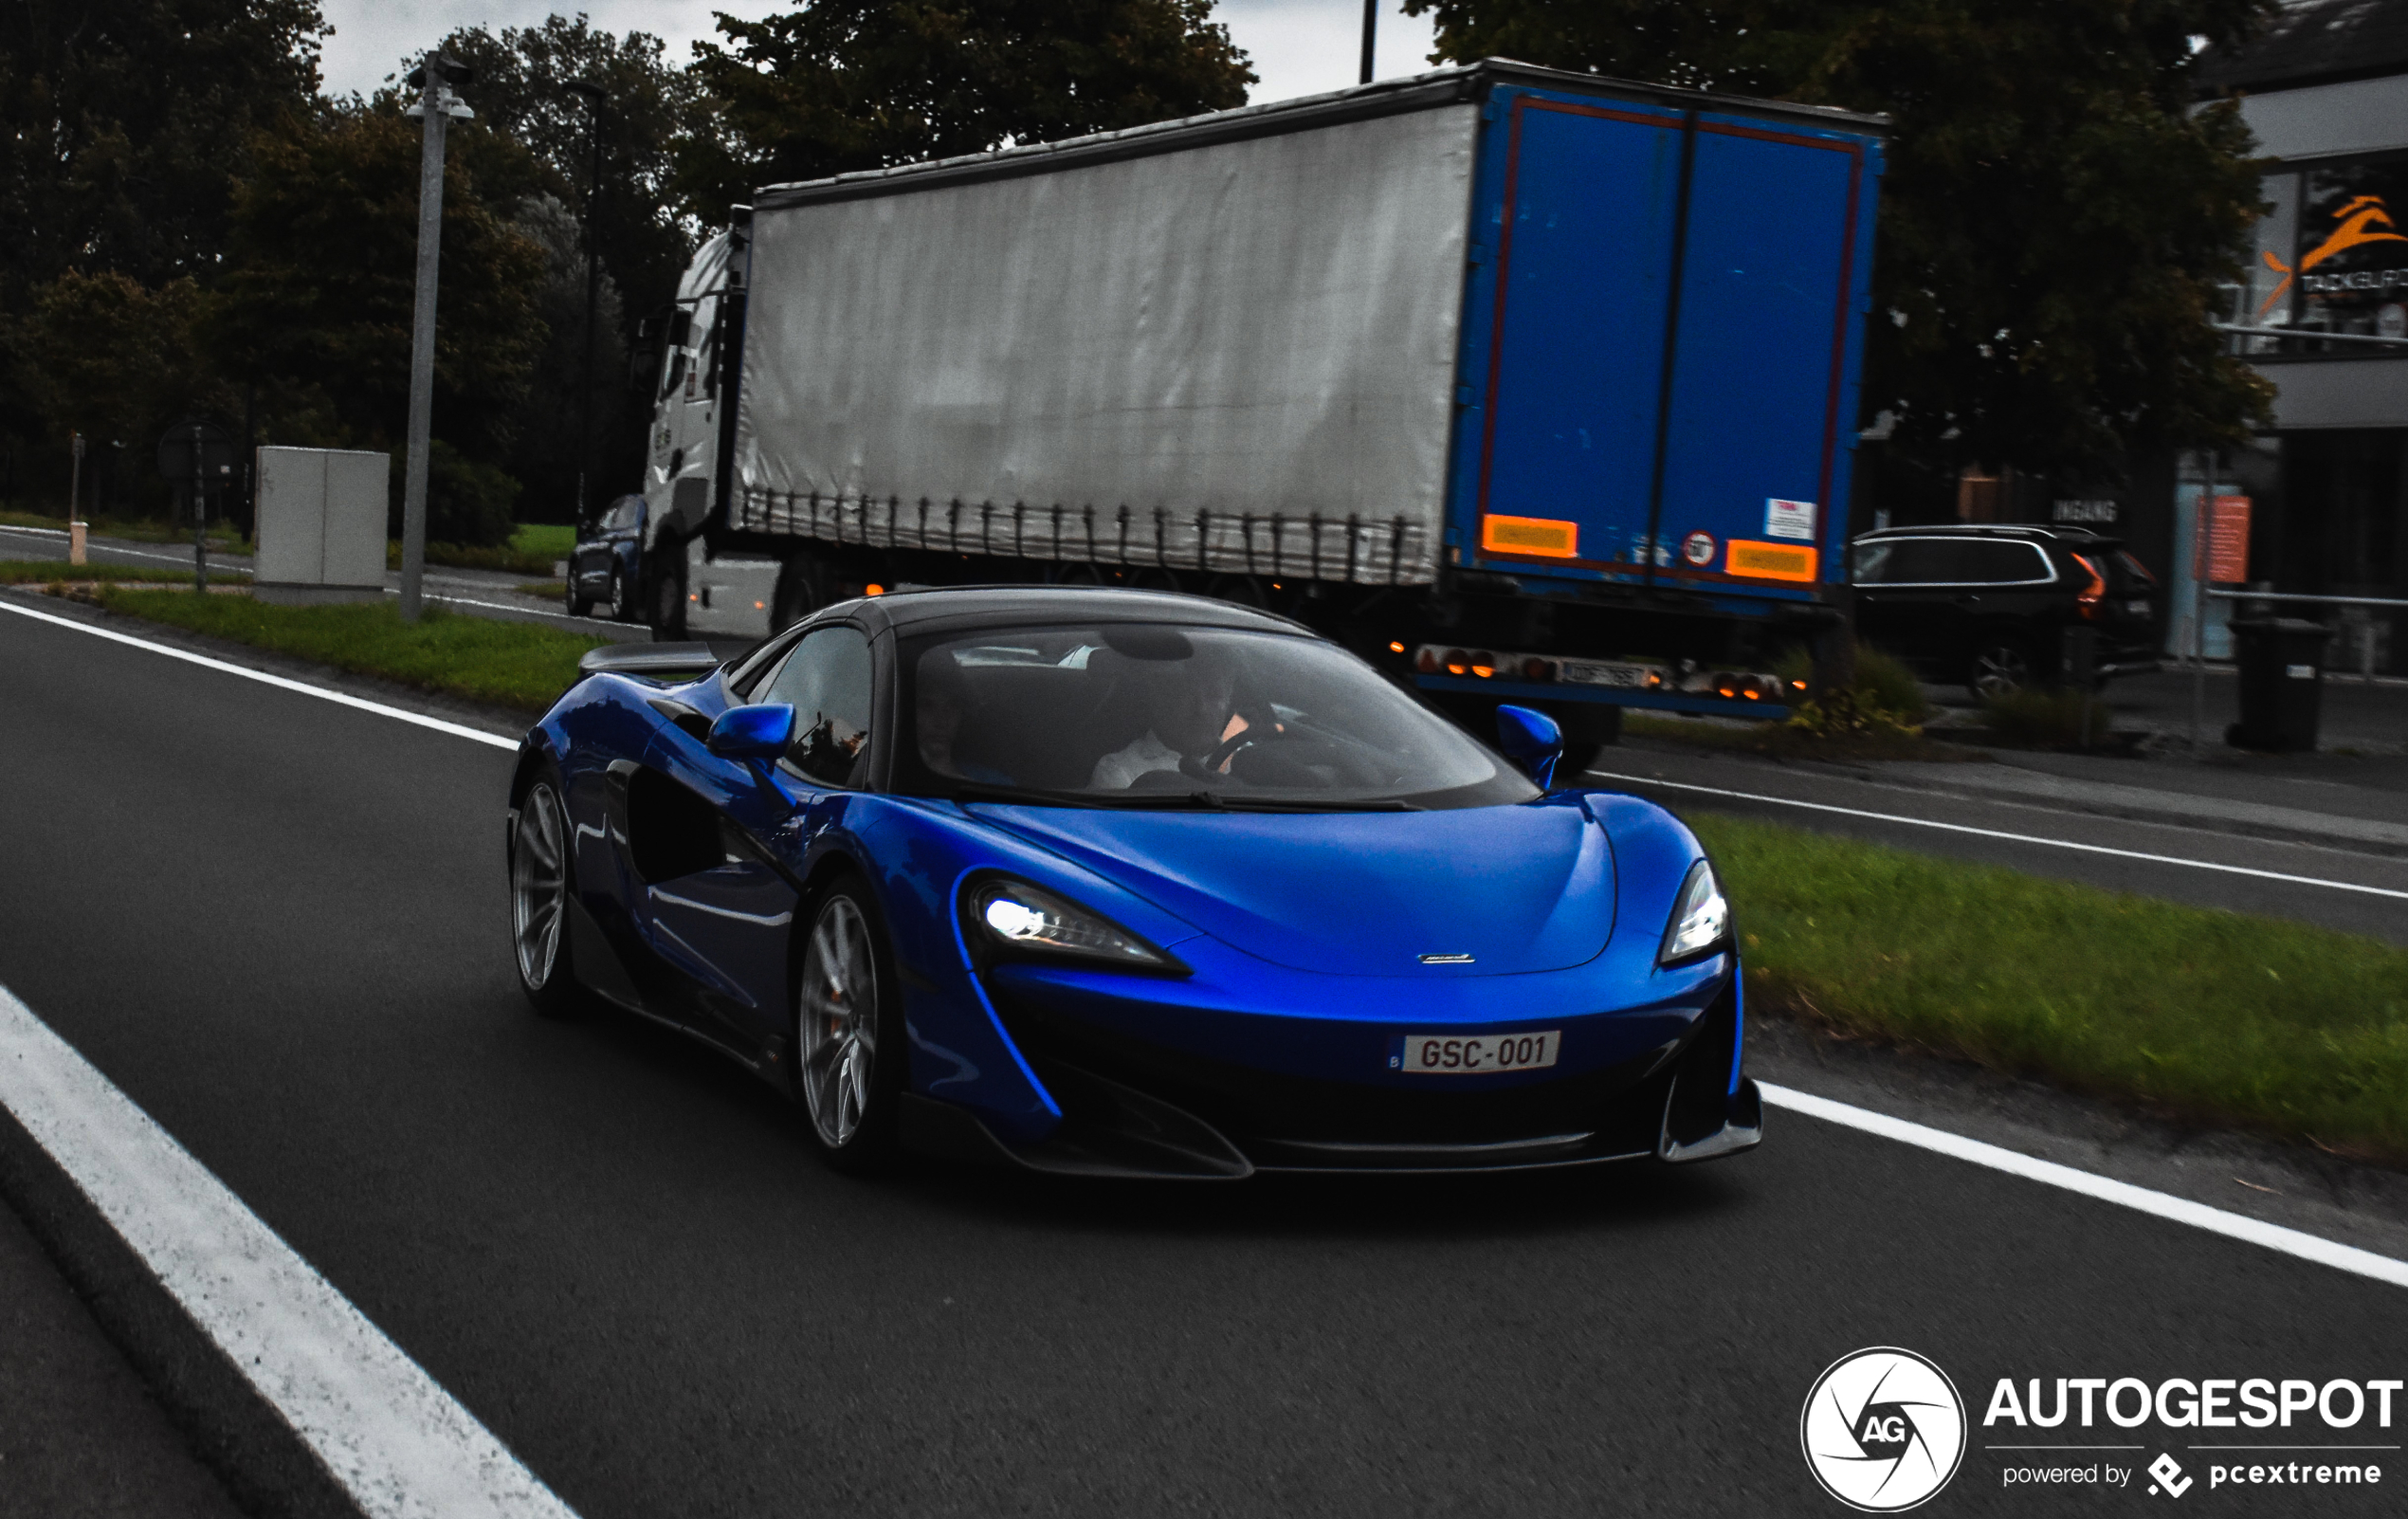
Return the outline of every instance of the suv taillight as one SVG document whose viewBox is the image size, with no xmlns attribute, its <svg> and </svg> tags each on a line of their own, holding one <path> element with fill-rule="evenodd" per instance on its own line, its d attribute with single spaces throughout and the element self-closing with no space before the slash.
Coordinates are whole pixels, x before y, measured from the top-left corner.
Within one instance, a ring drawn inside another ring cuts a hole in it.
<svg viewBox="0 0 2408 1519">
<path fill-rule="evenodd" d="M 2070 556 L 2089 576 L 2089 584 L 2077 594 L 2076 599 L 2079 615 L 2087 619 L 2095 618 L 2104 601 L 2107 590 L 2107 582 L 2100 567 L 2092 558 L 2075 552 Z"/>
</svg>

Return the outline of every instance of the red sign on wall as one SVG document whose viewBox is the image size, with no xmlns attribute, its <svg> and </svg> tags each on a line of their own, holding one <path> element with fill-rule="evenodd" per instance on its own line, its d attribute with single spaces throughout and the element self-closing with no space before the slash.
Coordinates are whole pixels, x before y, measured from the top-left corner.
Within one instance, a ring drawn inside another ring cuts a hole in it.
<svg viewBox="0 0 2408 1519">
<path fill-rule="evenodd" d="M 2239 584 L 2247 581 L 2252 499 L 2243 495 L 2219 495 L 2212 498 L 2207 522 L 2204 581 L 2221 584 Z"/>
</svg>

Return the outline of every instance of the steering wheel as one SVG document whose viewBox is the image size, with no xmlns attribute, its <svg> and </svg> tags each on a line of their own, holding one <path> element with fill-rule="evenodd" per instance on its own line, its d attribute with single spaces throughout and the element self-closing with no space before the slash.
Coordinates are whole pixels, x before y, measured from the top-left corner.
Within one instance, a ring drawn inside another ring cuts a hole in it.
<svg viewBox="0 0 2408 1519">
<path fill-rule="evenodd" d="M 1282 730 L 1268 708 L 1248 706 L 1239 708 L 1235 715 L 1244 719 L 1247 726 L 1220 742 L 1210 754 L 1195 763 L 1202 778 L 1225 776 L 1224 768 L 1243 750 L 1283 737 Z"/>
</svg>

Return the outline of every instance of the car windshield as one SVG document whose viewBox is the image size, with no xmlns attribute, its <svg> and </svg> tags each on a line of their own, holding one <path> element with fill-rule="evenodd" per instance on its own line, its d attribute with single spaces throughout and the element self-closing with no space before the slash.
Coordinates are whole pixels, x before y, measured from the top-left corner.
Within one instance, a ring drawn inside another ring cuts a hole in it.
<svg viewBox="0 0 2408 1519">
<path fill-rule="evenodd" d="M 1310 636 L 1157 624 L 1024 628 L 924 638 L 903 646 L 903 711 L 911 717 L 899 789 L 921 794 L 1094 806 L 1313 811 L 1467 807 L 1523 801 L 1541 795 L 1529 781 L 1351 654 Z"/>
</svg>

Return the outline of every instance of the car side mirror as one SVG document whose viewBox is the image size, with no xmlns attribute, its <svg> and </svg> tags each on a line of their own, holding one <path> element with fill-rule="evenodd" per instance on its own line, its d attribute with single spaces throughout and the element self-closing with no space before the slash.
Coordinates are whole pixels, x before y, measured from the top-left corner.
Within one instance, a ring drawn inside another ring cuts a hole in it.
<svg viewBox="0 0 2408 1519">
<path fill-rule="evenodd" d="M 713 723 L 704 744 L 713 755 L 731 760 L 775 760 L 785 754 L 793 739 L 796 719 L 794 708 L 786 704 L 741 705 L 728 709 Z"/>
<path fill-rule="evenodd" d="M 1560 726 L 1551 718 L 1536 709 L 1503 704 L 1495 710 L 1501 749 L 1507 758 L 1523 768 L 1542 790 L 1554 790 L 1554 774 L 1564 750 Z"/>
</svg>

